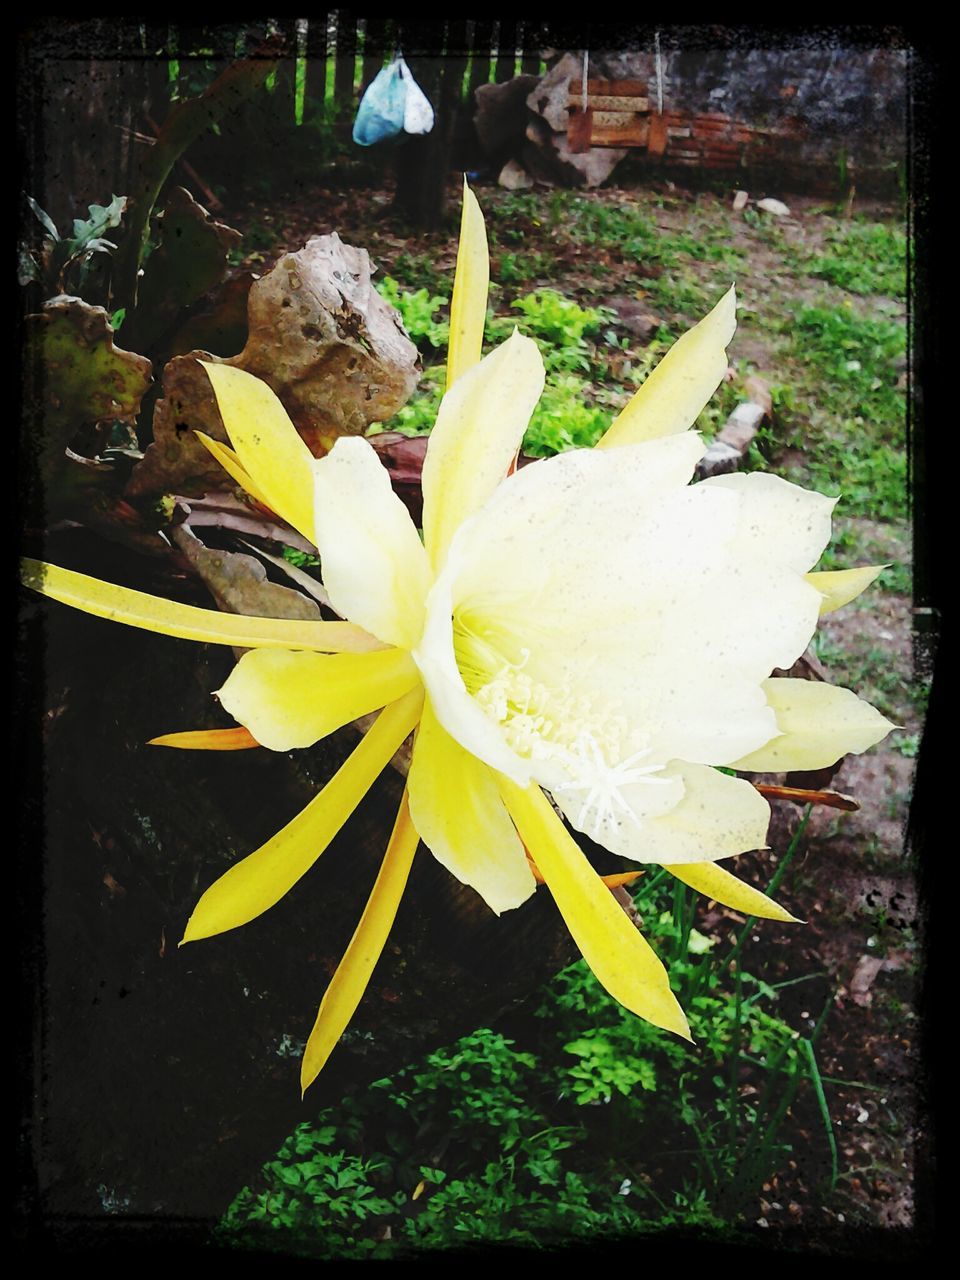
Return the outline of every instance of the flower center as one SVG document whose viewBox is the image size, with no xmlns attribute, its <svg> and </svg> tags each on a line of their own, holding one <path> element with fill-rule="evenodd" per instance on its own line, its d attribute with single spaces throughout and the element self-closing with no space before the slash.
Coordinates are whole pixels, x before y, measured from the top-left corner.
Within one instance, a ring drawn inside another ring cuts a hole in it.
<svg viewBox="0 0 960 1280">
<path fill-rule="evenodd" d="M 508 745 L 517 755 L 550 766 L 548 789 L 556 793 L 577 793 L 582 800 L 577 827 L 597 826 L 620 811 L 639 821 L 622 792 L 623 787 L 638 781 L 662 785 L 670 780 L 650 776 L 663 770 L 663 764 L 639 765 L 651 750 L 647 736 L 630 727 L 618 704 L 574 689 L 564 680 L 546 684 L 526 671 L 532 653 L 508 630 L 465 611 L 453 615 L 454 653 L 465 687 L 490 720 L 498 725 Z"/>
</svg>

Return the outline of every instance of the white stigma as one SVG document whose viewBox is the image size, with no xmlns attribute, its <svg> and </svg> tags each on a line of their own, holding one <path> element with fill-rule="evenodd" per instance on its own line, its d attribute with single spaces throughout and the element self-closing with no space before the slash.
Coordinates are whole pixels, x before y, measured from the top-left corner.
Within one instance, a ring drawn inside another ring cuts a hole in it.
<svg viewBox="0 0 960 1280">
<path fill-rule="evenodd" d="M 476 682 L 474 697 L 487 716 L 497 724 L 511 749 L 522 757 L 555 766 L 565 781 L 545 785 L 556 793 L 570 792 L 584 796 L 576 824 L 579 829 L 596 831 L 619 814 L 640 825 L 637 815 L 623 794 L 623 789 L 636 782 L 665 785 L 671 779 L 652 777 L 664 769 L 664 764 L 640 764 L 652 751 L 646 743 L 625 758 L 622 751 L 639 742 L 615 704 L 602 704 L 588 695 L 575 693 L 564 683 L 550 687 L 534 679 L 525 671 L 531 652 L 521 648 L 518 662 L 500 661 L 492 678 Z"/>
</svg>

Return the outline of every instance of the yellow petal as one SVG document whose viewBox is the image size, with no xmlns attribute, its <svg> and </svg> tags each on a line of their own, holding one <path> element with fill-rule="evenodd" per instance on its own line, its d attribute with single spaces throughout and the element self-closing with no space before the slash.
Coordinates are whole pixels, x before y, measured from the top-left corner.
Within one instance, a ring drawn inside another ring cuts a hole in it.
<svg viewBox="0 0 960 1280">
<path fill-rule="evenodd" d="M 259 649 L 243 655 L 218 694 L 221 704 L 233 718 L 246 727 L 261 745 L 278 752 L 309 746 L 344 725 L 401 698 L 420 682 L 419 672 L 409 654 L 396 648 L 361 654 L 325 654 Z"/>
<path fill-rule="evenodd" d="M 242 465 L 234 451 L 222 443 L 197 430 L 195 434 L 206 448 L 235 481 L 249 494 L 264 506 L 272 510 L 265 495 Z"/>
<path fill-rule="evenodd" d="M 162 634 L 190 640 L 248 648 L 282 648 L 326 652 L 364 652 L 381 648 L 381 643 L 360 627 L 344 622 L 320 622 L 235 615 L 175 602 L 105 582 L 89 576 L 31 559 L 21 561 L 21 578 L 24 584 L 51 598 L 94 615 Z"/>
<path fill-rule="evenodd" d="M 409 513 L 391 486 L 389 474 L 368 441 L 357 436 L 340 438 L 326 457 L 314 462 L 316 543 L 320 556 L 323 581 L 335 610 L 389 643 L 409 649 L 419 640 L 423 625 L 424 603 L 431 579 L 428 559 Z"/>
<path fill-rule="evenodd" d="M 411 820 L 405 792 L 380 870 L 357 928 L 322 1000 L 316 1021 L 306 1045 L 301 1065 L 301 1088 L 304 1093 L 323 1067 L 358 1006 L 388 937 L 405 887 L 418 843 L 418 833 Z"/>
<path fill-rule="evenodd" d="M 489 260 L 484 220 L 476 198 L 464 179 L 463 201 L 460 234 L 451 309 L 446 386 L 448 390 L 461 375 L 480 361 L 485 320 L 489 278 Z"/>
<path fill-rule="evenodd" d="M 439 724 L 428 699 L 425 705 L 413 753 L 408 782 L 413 820 L 423 840 L 436 858 L 460 881 L 473 887 L 496 914 L 518 906 L 535 891 L 535 882 L 528 865 L 524 849 L 502 801 L 494 772 L 456 742 Z"/>
<path fill-rule="evenodd" d="M 691 427 L 720 384 L 727 369 L 726 348 L 732 339 L 736 326 L 736 291 L 732 286 L 709 314 L 677 341 L 641 386 L 598 443 L 598 447 L 615 447 L 644 441 L 685 431 Z"/>
<path fill-rule="evenodd" d="M 673 865 L 665 865 L 665 869 L 681 881 L 705 896 L 744 914 L 787 922 L 800 923 L 796 918 L 760 891 L 745 883 L 713 862 Z"/>
<path fill-rule="evenodd" d="M 424 542 L 435 570 L 440 567 L 456 528 L 484 504 L 507 473 L 515 457 L 532 412 L 543 389 L 544 375 L 543 363 L 536 344 L 515 330 L 511 337 L 460 377 L 442 399 L 422 471 Z"/>
<path fill-rule="evenodd" d="M 820 608 L 820 617 L 842 607 L 853 600 L 869 586 L 887 565 L 858 567 L 844 570 L 812 572 L 805 575 L 807 581 L 816 588 L 823 598 Z"/>
<path fill-rule="evenodd" d="M 502 776 L 499 781 L 504 799 L 521 837 L 536 862 L 583 957 L 603 987 L 626 1008 L 658 1026 L 690 1039 L 685 1016 L 670 989 L 665 967 L 601 881 L 537 785 L 524 789 Z"/>
<path fill-rule="evenodd" d="M 418 721 L 423 697 L 419 688 L 387 707 L 331 780 L 297 816 L 263 846 L 232 867 L 204 892 L 187 924 L 182 943 L 221 933 L 249 922 L 278 902 L 322 854 Z"/>
<path fill-rule="evenodd" d="M 242 467 L 250 476 L 269 507 L 314 543 L 313 509 L 314 493 L 312 464 L 313 458 L 274 392 L 265 382 L 242 370 L 227 365 L 203 363 L 212 384 L 224 424 Z"/>
<path fill-rule="evenodd" d="M 162 735 L 148 741 L 147 745 L 158 745 L 181 749 L 229 751 L 255 748 L 261 745 L 246 728 L 242 727 L 216 730 L 187 731 Z"/>
<path fill-rule="evenodd" d="M 762 747 L 731 764 L 734 769 L 761 772 L 807 771 L 830 766 L 847 753 L 862 753 L 886 736 L 895 726 L 868 703 L 849 690 L 822 682 L 785 678 L 771 678 L 762 683 L 769 705 L 773 708 L 781 734 Z"/>
</svg>

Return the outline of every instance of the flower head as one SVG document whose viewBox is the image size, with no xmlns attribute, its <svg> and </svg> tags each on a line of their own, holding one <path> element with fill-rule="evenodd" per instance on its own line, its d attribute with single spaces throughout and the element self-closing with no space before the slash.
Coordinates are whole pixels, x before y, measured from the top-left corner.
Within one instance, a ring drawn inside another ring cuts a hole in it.
<svg viewBox="0 0 960 1280">
<path fill-rule="evenodd" d="M 448 384 L 424 462 L 422 540 L 371 445 L 362 438 L 341 438 L 325 458 L 313 459 L 268 386 L 226 365 L 206 365 L 233 448 L 207 441 L 233 478 L 317 545 L 329 600 L 343 623 L 311 623 L 232 617 L 170 604 L 45 565 L 32 584 L 77 607 L 173 634 L 249 646 L 218 695 L 241 730 L 158 738 L 172 746 L 258 745 L 282 752 L 307 745 L 372 711 L 381 713 L 339 772 L 289 825 L 208 888 L 186 926 L 185 943 L 242 925 L 276 903 L 312 865 L 407 736 L 416 733 L 407 786 L 382 868 L 356 933 L 322 1003 L 301 1067 L 303 1088 L 315 1078 L 353 1013 L 390 929 L 418 841 L 499 913 L 521 905 L 544 880 L 590 966 L 608 991 L 635 1013 L 684 1036 L 688 1030 L 662 965 L 589 864 L 569 827 L 638 863 L 661 863 L 687 884 L 749 914 L 793 918 L 715 862 L 765 844 L 768 803 L 750 782 L 719 770 L 815 769 L 874 744 L 892 726 L 850 690 L 769 675 L 792 664 L 808 645 L 821 613 L 851 600 L 879 571 L 811 572 L 830 536 L 831 500 L 766 474 L 729 475 L 689 485 L 705 445 L 690 427 L 721 380 L 735 323 L 734 290 L 674 346 L 593 450 L 577 450 L 513 471 L 522 436 L 545 381 L 539 349 L 519 332 L 481 360 L 487 285 L 487 245 L 480 208 L 467 188 L 452 308 Z"/>
</svg>

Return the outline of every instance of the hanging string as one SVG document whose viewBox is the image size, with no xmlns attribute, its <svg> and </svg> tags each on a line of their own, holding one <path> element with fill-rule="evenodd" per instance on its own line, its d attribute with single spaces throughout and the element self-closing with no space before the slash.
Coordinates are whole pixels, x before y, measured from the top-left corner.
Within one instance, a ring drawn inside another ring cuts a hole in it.
<svg viewBox="0 0 960 1280">
<path fill-rule="evenodd" d="M 662 63 L 660 45 L 659 32 L 655 32 L 655 57 L 657 84 L 657 104 L 658 114 L 662 115 L 663 111 L 663 88 Z"/>
<path fill-rule="evenodd" d="M 582 96 L 581 109 L 586 112 L 587 106 L 588 82 L 588 69 L 589 53 L 585 48 L 583 55 L 582 74 Z"/>
</svg>

